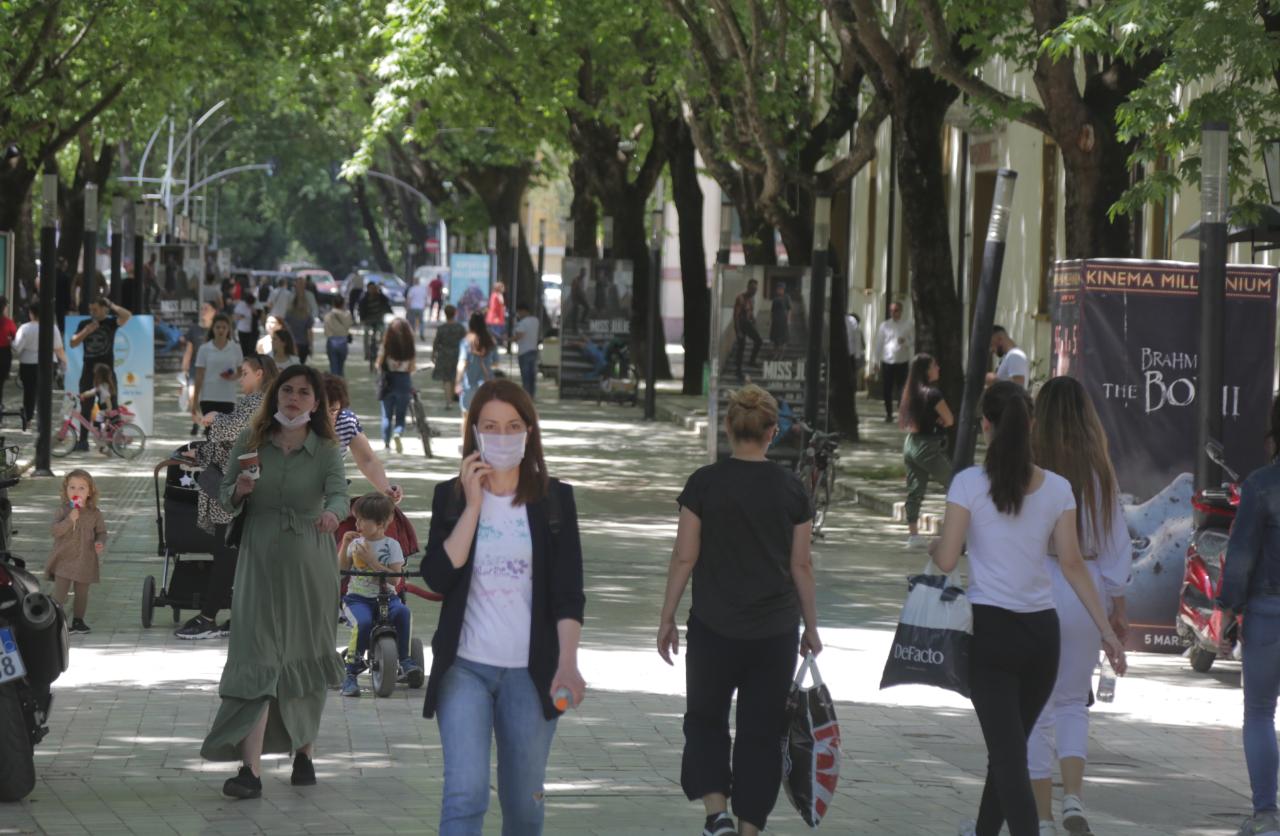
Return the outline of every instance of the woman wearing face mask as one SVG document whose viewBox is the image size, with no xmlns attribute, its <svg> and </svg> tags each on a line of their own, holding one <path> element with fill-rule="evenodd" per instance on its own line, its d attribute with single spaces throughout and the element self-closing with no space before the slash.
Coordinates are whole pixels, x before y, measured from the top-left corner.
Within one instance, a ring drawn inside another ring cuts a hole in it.
<svg viewBox="0 0 1280 836">
<path fill-rule="evenodd" d="M 430 588 L 443 595 L 423 716 L 437 715 L 444 755 L 444 785 L 439 833 L 443 836 L 481 835 L 490 792 L 489 742 L 496 736 L 498 759 L 498 792 L 505 834 L 541 835 L 544 812 L 543 781 L 558 714 L 583 700 L 585 685 L 576 663 L 584 610 L 581 546 L 572 487 L 547 477 L 536 410 L 529 396 L 514 381 L 500 380 L 478 387 L 466 416 L 461 475 L 437 486 L 422 574 Z"/>
<path fill-rule="evenodd" d="M 233 518 L 218 503 L 218 499 L 201 491 L 199 495 L 197 524 L 204 530 L 215 534 L 215 541 L 221 546 L 213 554 L 213 564 L 207 580 L 200 612 L 175 631 L 175 637 L 187 640 L 207 639 L 229 634 L 230 621 L 218 627 L 216 617 L 220 609 L 229 609 L 238 553 L 237 549 L 225 546 L 226 531 Z M 278 372 L 274 362 L 268 357 L 256 355 L 243 359 L 239 369 L 239 387 L 241 396 L 231 413 L 208 412 L 200 419 L 206 428 L 207 442 L 197 449 L 197 460 L 202 468 L 215 467 L 221 472 L 226 473 L 230 452 L 239 435 L 249 426 Z"/>
<path fill-rule="evenodd" d="M 206 760 L 242 760 L 238 775 L 224 782 L 223 794 L 232 798 L 256 798 L 261 796 L 260 759 L 263 752 L 295 752 L 291 783 L 298 787 L 316 783 L 311 754 L 328 689 L 341 681 L 343 668 L 334 647 L 339 586 L 334 530 L 349 508 L 345 476 L 319 373 L 299 364 L 283 371 L 270 388 L 252 423 L 232 448 L 219 496 L 223 508 L 234 516 L 244 516 L 232 609 L 235 624 L 219 689 L 222 704 L 200 752 Z M 242 468 L 241 455 L 257 453 L 258 469 Z"/>
</svg>

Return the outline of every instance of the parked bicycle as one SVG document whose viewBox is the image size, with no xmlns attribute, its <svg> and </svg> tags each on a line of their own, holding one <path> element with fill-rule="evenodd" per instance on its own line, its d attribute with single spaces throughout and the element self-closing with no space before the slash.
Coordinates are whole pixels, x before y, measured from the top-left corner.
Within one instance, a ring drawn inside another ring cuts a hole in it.
<svg viewBox="0 0 1280 836">
<path fill-rule="evenodd" d="M 133 421 L 136 416 L 128 408 L 129 401 L 102 415 L 100 421 L 92 422 L 80 412 L 80 398 L 72 392 L 65 392 L 68 409 L 60 429 L 52 436 L 50 453 L 56 457 L 66 456 L 74 450 L 79 440 L 82 429 L 88 431 L 88 436 L 95 440 L 99 447 L 104 448 L 125 459 L 134 459 L 144 451 L 147 435 Z"/>
<path fill-rule="evenodd" d="M 840 435 L 812 429 L 802 422 L 795 423 L 807 441 L 796 465 L 796 470 L 808 497 L 813 515 L 812 539 L 824 538 L 823 527 L 834 488 L 836 465 L 839 459 L 838 448 Z"/>
</svg>

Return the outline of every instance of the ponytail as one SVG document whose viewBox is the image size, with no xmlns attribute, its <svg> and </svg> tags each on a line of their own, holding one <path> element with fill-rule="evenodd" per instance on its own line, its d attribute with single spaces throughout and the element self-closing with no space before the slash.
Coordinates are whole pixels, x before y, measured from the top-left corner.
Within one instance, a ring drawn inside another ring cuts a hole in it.
<svg viewBox="0 0 1280 836">
<path fill-rule="evenodd" d="M 1019 514 L 1033 474 L 1033 463 L 1031 441 L 1031 400 L 1025 389 L 1012 381 L 1001 381 L 992 385 L 983 396 L 981 404 L 982 414 L 992 427 L 984 468 L 989 480 L 991 497 L 999 512 L 1014 515 Z"/>
</svg>

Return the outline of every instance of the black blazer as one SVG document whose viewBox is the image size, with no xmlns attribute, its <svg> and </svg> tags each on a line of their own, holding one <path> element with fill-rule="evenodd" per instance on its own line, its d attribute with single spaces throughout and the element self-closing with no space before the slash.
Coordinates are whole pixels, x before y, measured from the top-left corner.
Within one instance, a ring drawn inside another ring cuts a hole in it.
<svg viewBox="0 0 1280 836">
<path fill-rule="evenodd" d="M 554 707 L 549 690 L 558 665 L 559 648 L 558 621 L 568 618 L 583 622 L 585 604 L 581 545 L 572 486 L 551 479 L 549 490 L 558 491 L 560 525 L 558 534 L 552 534 L 544 499 L 527 506 L 532 540 L 532 577 L 533 589 L 528 670 L 542 700 L 545 718 L 552 719 L 561 713 Z M 473 539 L 467 563 L 455 569 L 443 546 L 458 520 L 450 511 L 459 508 L 462 501 L 456 494 L 457 477 L 438 484 L 434 493 L 428 541 L 420 571 L 429 588 L 444 596 L 436 631 L 431 642 L 433 656 L 422 715 L 428 718 L 434 716 L 443 675 L 455 661 L 468 599 L 476 546 Z"/>
</svg>

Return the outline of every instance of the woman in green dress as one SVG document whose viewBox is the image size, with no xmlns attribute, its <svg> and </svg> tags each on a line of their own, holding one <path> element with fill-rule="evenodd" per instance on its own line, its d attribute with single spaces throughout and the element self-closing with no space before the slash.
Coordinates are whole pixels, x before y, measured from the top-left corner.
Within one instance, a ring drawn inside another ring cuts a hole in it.
<svg viewBox="0 0 1280 836">
<path fill-rule="evenodd" d="M 231 514 L 244 517 L 232 607 L 233 631 L 219 689 L 222 704 L 200 753 L 207 760 L 243 761 L 239 773 L 224 784 L 223 794 L 235 799 L 261 796 L 260 754 L 294 751 L 292 785 L 315 784 L 311 753 L 329 687 L 338 685 L 343 670 L 334 646 L 339 596 L 339 578 L 333 533 L 349 505 L 341 455 L 327 411 L 324 387 L 316 370 L 298 364 L 283 371 L 272 385 L 258 413 L 232 449 L 220 493 L 221 504 Z M 256 451 L 260 462 L 257 473 L 239 457 Z"/>
</svg>

